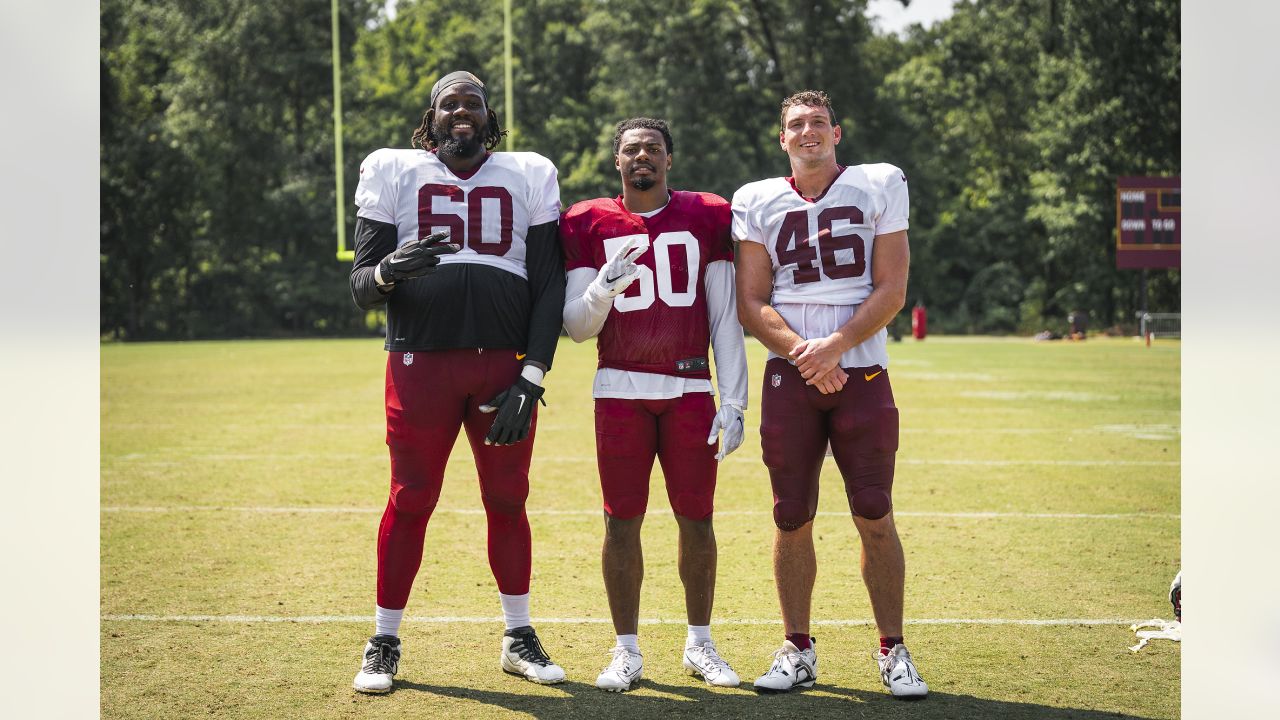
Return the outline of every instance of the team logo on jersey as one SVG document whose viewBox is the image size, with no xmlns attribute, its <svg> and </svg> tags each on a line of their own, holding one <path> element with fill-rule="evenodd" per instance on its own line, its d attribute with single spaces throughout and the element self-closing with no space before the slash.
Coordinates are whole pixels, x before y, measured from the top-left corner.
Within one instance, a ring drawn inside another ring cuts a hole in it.
<svg viewBox="0 0 1280 720">
<path fill-rule="evenodd" d="M 413 353 L 409 352 L 405 352 L 403 358 L 403 363 L 405 366 L 409 366 L 413 364 Z"/>
<path fill-rule="evenodd" d="M 771 380 L 772 387 L 776 388 L 780 387 L 781 379 L 782 379 L 780 374 L 773 374 Z"/>
</svg>

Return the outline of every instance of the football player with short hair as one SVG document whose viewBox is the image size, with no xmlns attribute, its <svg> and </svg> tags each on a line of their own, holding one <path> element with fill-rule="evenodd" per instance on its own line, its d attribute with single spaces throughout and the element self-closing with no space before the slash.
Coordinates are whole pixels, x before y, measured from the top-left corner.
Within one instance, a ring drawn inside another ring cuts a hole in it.
<svg viewBox="0 0 1280 720">
<path fill-rule="evenodd" d="M 562 682 L 565 673 L 545 653 L 529 621 L 531 540 L 525 505 L 542 379 L 551 366 L 559 334 L 564 295 L 564 272 L 557 230 L 560 206 L 556 167 L 547 159 L 532 152 L 491 152 L 505 134 L 489 104 L 485 85 L 474 75 L 463 70 L 442 76 L 431 90 L 429 106 L 412 138 L 415 149 L 378 149 L 363 161 L 355 197 L 357 206 L 355 261 L 349 282 L 359 308 L 387 307 L 385 404 L 391 464 L 390 494 L 377 537 L 377 598 L 375 635 L 366 644 L 363 665 L 353 684 L 360 692 L 389 692 L 402 653 L 398 630 L 422 555 L 426 527 L 439 497 L 447 461 L 460 429 L 465 429 L 475 462 L 488 524 L 488 558 L 497 584 L 506 625 L 500 658 L 501 669 L 539 683 Z"/>
<path fill-rule="evenodd" d="M 733 197 L 733 233 L 737 242 L 738 311 L 742 325 L 769 349 L 761 403 L 761 443 L 774 494 L 774 570 L 786 638 L 771 668 L 754 683 L 757 690 L 777 692 L 814 684 L 818 659 L 809 633 L 812 592 L 817 569 L 811 528 L 817 507 L 819 475 L 828 444 L 843 478 L 852 516 L 862 541 L 861 567 L 882 641 L 876 655 L 884 684 L 895 697 L 922 698 L 928 693 L 903 642 L 904 555 L 893 519 L 891 494 L 898 437 L 898 415 L 889 381 L 885 327 L 904 305 L 909 266 L 907 185 L 904 173 L 888 163 L 842 166 L 835 159 L 841 131 L 826 93 L 807 90 L 788 97 L 781 105 L 780 147 L 788 154 L 792 175 L 746 184 Z"/>
<path fill-rule="evenodd" d="M 603 575 L 617 639 L 612 661 L 599 675 L 596 686 L 609 691 L 627 691 L 643 674 L 643 661 L 638 642 L 639 599 L 643 573 L 641 527 L 647 507 L 650 476 L 655 457 L 660 461 L 679 532 L 679 575 L 684 586 L 688 628 L 682 667 L 714 686 L 737 687 L 740 678 L 717 652 L 710 630 L 718 552 L 711 520 L 718 462 L 738 447 L 743 437 L 743 412 L 747 404 L 746 365 L 742 328 L 736 319 L 729 204 L 714 194 L 667 189 L 667 174 L 672 165 L 673 140 L 665 121 L 635 117 L 618 124 L 612 147 L 622 184 L 621 196 L 578 202 L 564 214 L 560 227 L 568 277 L 563 323 L 575 342 L 597 337 L 599 364 L 594 382 L 596 445 L 605 514 L 605 535 L 602 554 Z M 721 402 L 717 411 L 708 360 L 708 346 L 713 350 Z"/>
</svg>

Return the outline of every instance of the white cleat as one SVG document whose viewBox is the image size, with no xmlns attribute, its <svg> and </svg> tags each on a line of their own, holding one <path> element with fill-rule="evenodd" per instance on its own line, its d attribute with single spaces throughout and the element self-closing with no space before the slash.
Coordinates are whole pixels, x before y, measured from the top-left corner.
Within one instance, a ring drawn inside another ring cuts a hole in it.
<svg viewBox="0 0 1280 720">
<path fill-rule="evenodd" d="M 895 698 L 910 699 L 922 699 L 927 696 L 928 686 L 918 673 L 910 654 L 903 644 L 897 644 L 887 653 L 880 649 L 873 654 L 879 666 L 883 683 Z"/>
<path fill-rule="evenodd" d="M 773 654 L 774 661 L 769 671 L 755 681 L 754 688 L 761 692 L 785 692 L 797 687 L 812 687 L 816 679 L 817 658 L 814 647 L 801 651 L 789 640 L 784 642 L 783 646 Z"/>
<path fill-rule="evenodd" d="M 630 690 L 633 684 L 642 678 L 643 670 L 643 660 L 641 654 L 620 646 L 615 646 L 611 651 L 613 658 L 609 665 L 599 674 L 595 685 L 601 689 L 612 692 L 621 692 Z"/>
<path fill-rule="evenodd" d="M 713 642 L 708 640 L 704 643 L 685 648 L 683 666 L 688 674 L 692 676 L 700 676 L 710 685 L 718 687 L 737 687 L 740 683 L 740 678 L 727 662 L 719 655 Z"/>
<path fill-rule="evenodd" d="M 521 676 L 530 681 L 541 684 L 552 684 L 564 681 L 565 675 L 563 668 L 551 661 L 549 657 L 543 649 L 535 632 L 531 625 L 507 630 L 504 634 L 500 662 L 502 670 L 510 674 Z"/>
<path fill-rule="evenodd" d="M 398 665 L 401 655 L 401 644 L 399 638 L 391 635 L 375 635 L 369 639 L 365 647 L 362 668 L 353 680 L 353 687 L 356 691 L 375 694 L 383 694 L 391 691 L 394 676 L 398 671 Z"/>
</svg>

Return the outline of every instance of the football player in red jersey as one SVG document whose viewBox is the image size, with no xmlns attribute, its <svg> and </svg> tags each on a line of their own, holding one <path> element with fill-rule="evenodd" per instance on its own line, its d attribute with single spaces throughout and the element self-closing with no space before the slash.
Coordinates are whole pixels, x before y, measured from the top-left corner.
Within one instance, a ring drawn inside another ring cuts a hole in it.
<svg viewBox="0 0 1280 720">
<path fill-rule="evenodd" d="M 684 587 L 689 629 L 683 663 L 685 670 L 714 686 L 735 687 L 739 677 L 717 652 L 710 633 L 717 555 L 712 516 L 717 463 L 741 444 L 747 395 L 743 332 L 736 318 L 729 204 L 721 197 L 707 193 L 668 190 L 667 174 L 672 162 L 673 140 L 665 121 L 636 117 L 618 124 L 612 146 L 622 183 L 622 196 L 578 202 L 565 213 L 560 228 L 568 275 L 563 324 L 575 342 L 597 336 L 599 364 L 594 383 L 597 458 L 605 510 L 605 536 L 602 555 L 603 574 L 617 639 L 612 661 L 598 677 L 596 686 L 611 691 L 627 690 L 641 677 L 643 663 L 637 637 L 643 565 L 640 536 L 655 455 L 659 459 L 679 531 L 679 574 Z M 715 408 L 707 348 L 713 349 L 721 403 Z"/>
<path fill-rule="evenodd" d="M 861 569 L 882 641 L 876 656 L 884 684 L 896 698 L 922 698 L 928 693 L 903 642 L 904 555 L 893 520 L 891 493 L 898 438 L 898 415 L 889 381 L 885 327 L 904 305 L 909 263 L 907 178 L 897 167 L 882 163 L 843 167 L 835 158 L 841 132 L 826 94 L 807 90 L 783 100 L 779 143 L 790 159 L 792 176 L 752 182 L 733 195 L 733 233 L 737 242 L 737 289 L 740 321 L 770 352 L 764 375 L 761 433 L 762 450 L 774 493 L 775 548 L 774 570 L 786 638 L 771 668 L 754 683 L 757 690 L 775 692 L 814 684 L 818 659 L 809 632 L 812 591 L 817 573 L 811 526 L 817 509 L 819 473 L 828 444 L 843 478 L 851 512 L 862 541 Z"/>
<path fill-rule="evenodd" d="M 402 654 L 398 628 L 422 557 L 426 526 L 438 500 L 448 457 L 461 428 L 472 448 L 488 524 L 488 558 L 497 584 L 506 625 L 500 657 L 501 669 L 539 683 L 562 682 L 565 672 L 548 657 L 530 623 L 531 540 L 525 505 L 542 379 L 551 366 L 559 334 L 564 295 L 564 271 L 557 230 L 560 206 L 556 167 L 544 157 L 531 152 L 490 152 L 504 136 L 480 78 L 461 70 L 441 77 L 432 88 L 429 106 L 413 138 L 414 150 L 377 149 L 361 163 L 357 202 L 355 262 L 350 278 L 353 297 L 360 308 L 387 307 L 385 406 L 391 463 L 390 496 L 378 530 L 375 635 L 368 641 L 354 687 L 363 693 L 389 692 Z"/>
</svg>

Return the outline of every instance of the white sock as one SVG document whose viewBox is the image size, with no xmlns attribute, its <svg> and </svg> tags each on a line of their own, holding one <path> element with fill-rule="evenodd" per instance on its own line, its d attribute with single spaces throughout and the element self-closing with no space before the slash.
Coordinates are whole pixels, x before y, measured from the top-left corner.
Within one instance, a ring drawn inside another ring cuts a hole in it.
<svg viewBox="0 0 1280 720">
<path fill-rule="evenodd" d="M 638 644 L 638 634 L 629 634 L 625 635 L 616 635 L 617 646 L 625 648 L 638 655 L 640 651 Z"/>
<path fill-rule="evenodd" d="M 529 606 L 529 593 L 518 595 L 509 595 L 500 593 L 500 599 L 507 630 L 531 625 Z"/>
<path fill-rule="evenodd" d="M 701 626 L 688 625 L 688 631 L 686 643 L 686 648 L 701 645 L 712 640 L 709 625 Z"/>
<path fill-rule="evenodd" d="M 376 606 L 375 615 L 375 635 L 389 635 L 398 637 L 398 633 L 404 613 L 404 609 L 388 609 L 380 606 Z"/>
</svg>

